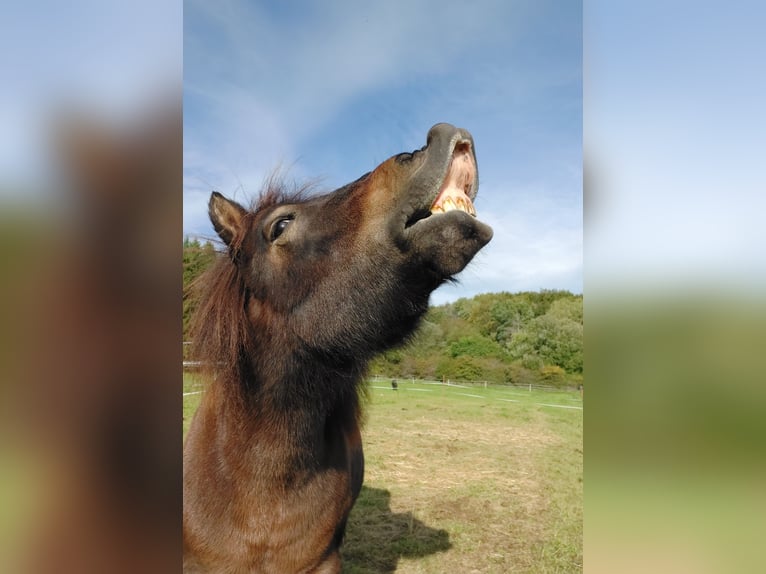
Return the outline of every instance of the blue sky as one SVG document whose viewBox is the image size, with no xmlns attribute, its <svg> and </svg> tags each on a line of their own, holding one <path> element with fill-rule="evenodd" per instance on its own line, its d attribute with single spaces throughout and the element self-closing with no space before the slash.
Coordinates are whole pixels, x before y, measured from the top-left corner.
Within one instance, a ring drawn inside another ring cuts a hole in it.
<svg viewBox="0 0 766 574">
<path fill-rule="evenodd" d="M 184 234 L 213 237 L 205 207 L 212 188 L 242 201 L 257 193 L 263 178 L 280 164 L 297 180 L 321 177 L 321 188 L 330 190 L 355 179 L 395 153 L 420 148 L 431 125 L 444 121 L 469 129 L 475 138 L 481 184 L 476 206 L 480 218 L 494 227 L 495 238 L 460 276 L 460 285 L 441 287 L 431 299 L 435 304 L 482 292 L 551 289 L 582 290 L 582 12 L 580 3 L 526 2 L 302 2 L 298 4 L 233 0 L 213 3 L 194 0 L 184 3 Z"/>
<path fill-rule="evenodd" d="M 51 111 L 68 102 L 119 123 L 180 84 L 183 46 L 185 97 L 185 231 L 211 235 L 203 207 L 213 188 L 240 197 L 257 191 L 264 174 L 281 162 L 298 178 L 323 176 L 327 189 L 348 182 L 394 153 L 422 146 L 427 128 L 441 120 L 470 129 L 476 138 L 481 179 L 478 213 L 495 227 L 496 237 L 462 276 L 463 292 L 582 287 L 581 171 L 581 6 L 568 2 L 378 2 L 363 8 L 338 2 L 302 3 L 300 14 L 275 4 L 171 2 L 94 3 L 88 0 L 44 2 L 10 2 L 0 18 L 0 69 L 6 70 L 0 99 L 0 206 L 31 197 L 52 173 L 48 151 Z M 719 7 L 654 2 L 631 4 L 597 0 L 588 4 L 584 26 L 586 73 L 585 136 L 595 184 L 589 205 L 586 247 L 588 292 L 597 287 L 697 284 L 702 279 L 746 285 L 750 278 L 766 279 L 764 170 L 766 77 L 762 72 L 764 6 L 749 0 Z"/>
</svg>

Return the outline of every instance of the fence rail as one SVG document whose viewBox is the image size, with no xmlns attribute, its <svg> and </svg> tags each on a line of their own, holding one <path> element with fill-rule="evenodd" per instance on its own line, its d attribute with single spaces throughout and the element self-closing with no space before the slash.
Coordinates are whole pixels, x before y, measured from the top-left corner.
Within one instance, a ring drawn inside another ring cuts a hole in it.
<svg viewBox="0 0 766 574">
<path fill-rule="evenodd" d="M 530 391 L 536 390 L 545 391 L 563 391 L 582 390 L 582 383 L 566 381 L 559 385 L 549 385 L 537 383 L 529 383 L 499 382 L 488 380 L 473 380 L 469 381 L 457 380 L 453 380 L 448 376 L 444 380 L 426 379 L 416 377 L 412 375 L 402 376 L 391 376 L 379 374 L 375 374 L 369 377 L 373 381 L 407 381 L 425 384 L 442 385 L 469 388 L 480 386 L 486 388 L 490 385 L 496 387 L 504 387 Z M 204 363 L 201 361 L 184 358 L 183 365 L 183 370 L 198 370 Z M 192 343 L 184 340 L 183 345 L 186 350 Z"/>
<path fill-rule="evenodd" d="M 484 380 L 464 381 L 462 380 L 456 381 L 446 378 L 442 381 L 421 378 L 412 376 L 394 377 L 379 374 L 375 374 L 370 377 L 372 381 L 403 381 L 415 383 L 467 388 L 480 387 L 503 387 L 530 391 L 534 390 L 547 391 L 567 391 L 578 390 L 581 385 L 578 383 L 572 383 L 560 385 L 528 384 L 523 383 L 499 382 Z"/>
</svg>

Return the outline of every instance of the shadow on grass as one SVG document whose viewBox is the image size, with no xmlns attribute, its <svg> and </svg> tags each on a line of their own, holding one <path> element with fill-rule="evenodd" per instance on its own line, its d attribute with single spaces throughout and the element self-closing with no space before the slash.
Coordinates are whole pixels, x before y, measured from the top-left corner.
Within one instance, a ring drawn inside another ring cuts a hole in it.
<svg viewBox="0 0 766 574">
<path fill-rule="evenodd" d="M 343 565 L 343 574 L 378 574 L 395 572 L 400 557 L 422 557 L 447 550 L 451 547 L 448 532 L 431 528 L 413 516 L 411 512 L 393 513 L 390 507 L 391 493 L 383 489 L 363 487 L 349 518 L 344 543 L 342 547 Z"/>
</svg>

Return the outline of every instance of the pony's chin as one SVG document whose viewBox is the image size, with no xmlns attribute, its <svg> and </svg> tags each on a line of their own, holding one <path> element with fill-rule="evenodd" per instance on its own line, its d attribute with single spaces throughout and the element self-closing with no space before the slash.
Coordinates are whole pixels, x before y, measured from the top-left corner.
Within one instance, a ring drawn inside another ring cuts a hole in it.
<svg viewBox="0 0 766 574">
<path fill-rule="evenodd" d="M 418 264 L 433 271 L 443 279 L 450 278 L 463 270 L 478 252 L 482 248 L 492 239 L 493 229 L 464 211 L 454 210 L 441 214 L 434 214 L 418 222 L 406 231 L 406 239 Z"/>
</svg>

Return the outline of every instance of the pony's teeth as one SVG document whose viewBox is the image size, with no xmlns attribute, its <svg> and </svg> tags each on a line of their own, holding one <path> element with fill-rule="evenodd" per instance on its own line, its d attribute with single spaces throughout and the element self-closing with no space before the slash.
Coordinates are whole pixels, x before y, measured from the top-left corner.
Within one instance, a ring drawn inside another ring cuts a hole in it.
<svg viewBox="0 0 766 574">
<path fill-rule="evenodd" d="M 441 202 L 433 204 L 430 210 L 432 214 L 439 213 L 444 213 L 455 210 L 463 211 L 464 212 L 475 217 L 476 213 L 475 209 L 471 201 L 461 197 L 446 197 Z"/>
</svg>

